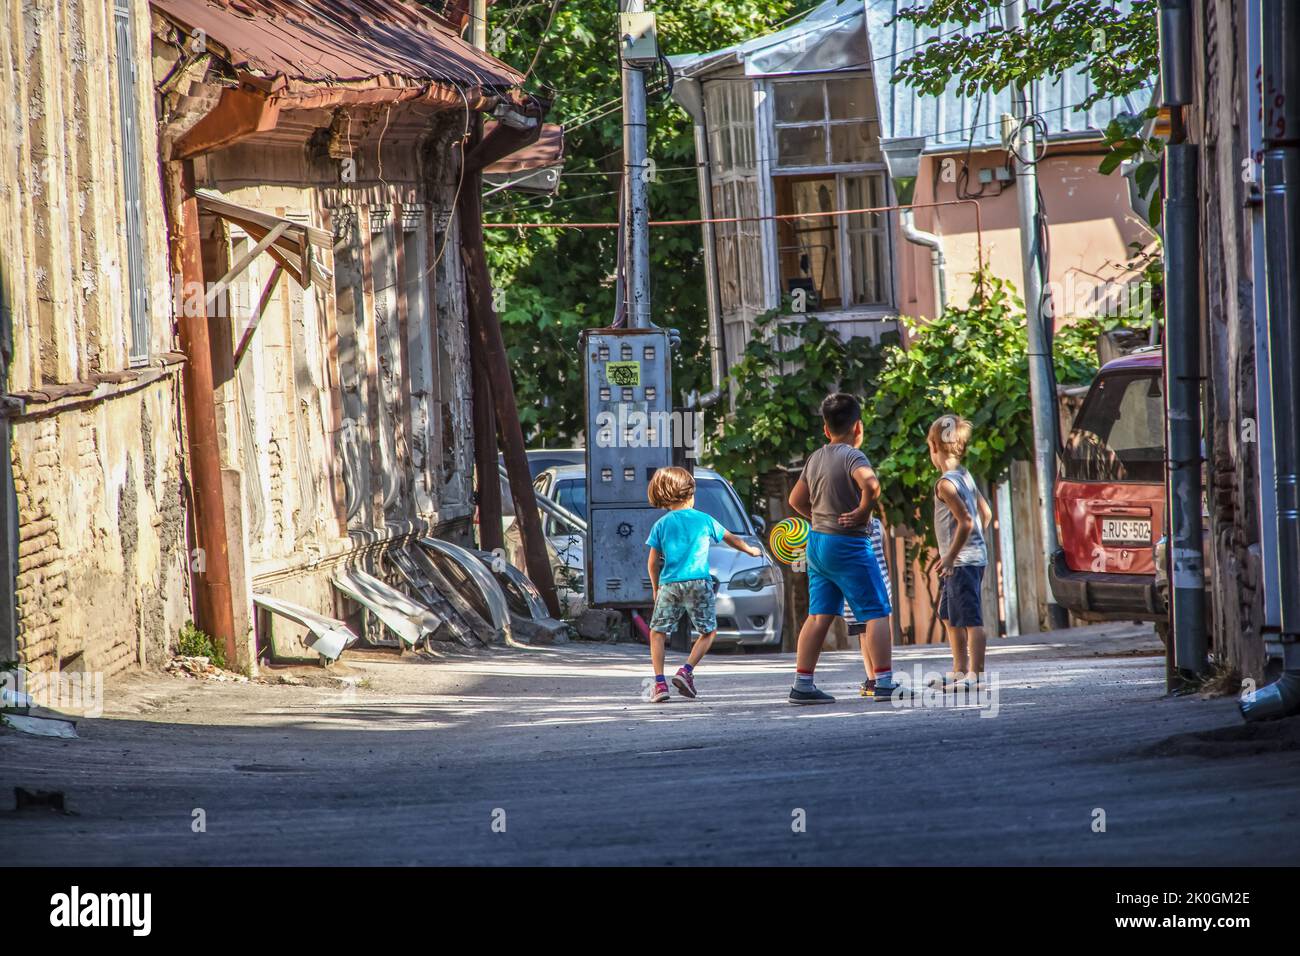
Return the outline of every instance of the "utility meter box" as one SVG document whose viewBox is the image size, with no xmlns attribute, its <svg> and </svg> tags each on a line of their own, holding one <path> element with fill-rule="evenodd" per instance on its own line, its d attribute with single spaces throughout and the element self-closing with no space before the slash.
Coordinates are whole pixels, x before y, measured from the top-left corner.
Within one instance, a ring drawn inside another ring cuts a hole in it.
<svg viewBox="0 0 1300 956">
<path fill-rule="evenodd" d="M 647 66 L 655 64 L 659 57 L 655 13 L 619 13 L 619 28 L 621 40 L 622 59 L 628 64 L 636 66 Z"/>
<path fill-rule="evenodd" d="M 651 506 L 647 496 L 649 479 L 657 469 L 673 465 L 675 438 L 671 399 L 671 355 L 668 329 L 586 329 L 581 337 L 585 377 L 588 534 L 584 551 L 587 603 L 594 608 L 643 608 L 652 605 L 652 589 L 646 565 L 648 550 L 645 544 L 650 528 L 663 512 Z"/>
</svg>

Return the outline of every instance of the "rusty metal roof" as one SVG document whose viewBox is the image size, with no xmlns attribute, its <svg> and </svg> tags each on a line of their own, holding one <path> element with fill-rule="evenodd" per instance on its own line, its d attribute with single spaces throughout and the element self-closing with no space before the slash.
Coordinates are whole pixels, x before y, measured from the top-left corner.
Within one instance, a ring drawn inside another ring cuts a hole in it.
<svg viewBox="0 0 1300 956">
<path fill-rule="evenodd" d="M 149 0 L 154 9 L 188 33 L 201 29 L 208 39 L 227 52 L 225 57 L 236 70 L 266 77 L 285 77 L 291 90 L 341 84 L 400 89 L 439 83 L 502 90 L 522 84 L 522 74 L 460 38 L 442 18 L 408 0 Z"/>
</svg>

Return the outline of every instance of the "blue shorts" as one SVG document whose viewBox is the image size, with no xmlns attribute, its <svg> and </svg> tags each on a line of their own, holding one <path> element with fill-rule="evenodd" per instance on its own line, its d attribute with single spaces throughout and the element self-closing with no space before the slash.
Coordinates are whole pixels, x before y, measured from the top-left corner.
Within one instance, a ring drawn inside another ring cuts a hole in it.
<svg viewBox="0 0 1300 956">
<path fill-rule="evenodd" d="M 951 574 L 941 580 L 938 613 L 939 618 L 954 627 L 983 627 L 981 587 L 985 565 L 958 565 L 953 567 Z"/>
<path fill-rule="evenodd" d="M 806 552 L 809 592 L 809 615 L 841 615 L 846 601 L 859 623 L 888 616 L 892 611 L 886 585 L 869 538 L 864 536 L 830 534 L 814 531 L 809 534 Z"/>
</svg>

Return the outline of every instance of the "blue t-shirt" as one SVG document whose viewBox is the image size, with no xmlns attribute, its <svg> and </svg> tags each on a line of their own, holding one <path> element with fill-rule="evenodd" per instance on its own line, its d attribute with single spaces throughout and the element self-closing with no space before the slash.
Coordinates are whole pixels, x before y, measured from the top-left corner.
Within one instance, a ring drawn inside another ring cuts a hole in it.
<svg viewBox="0 0 1300 956">
<path fill-rule="evenodd" d="M 710 578 L 708 551 L 712 542 L 721 542 L 727 532 L 724 526 L 708 515 L 691 507 L 668 512 L 653 525 L 646 543 L 663 554 L 664 564 L 659 580 L 661 584 Z"/>
</svg>

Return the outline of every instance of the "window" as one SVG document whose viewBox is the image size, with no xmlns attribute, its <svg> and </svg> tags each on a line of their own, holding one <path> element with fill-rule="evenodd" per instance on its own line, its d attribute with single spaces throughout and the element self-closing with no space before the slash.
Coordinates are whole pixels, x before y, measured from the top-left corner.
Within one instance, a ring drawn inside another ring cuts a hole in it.
<svg viewBox="0 0 1300 956">
<path fill-rule="evenodd" d="M 1164 441 L 1164 410 L 1161 376 L 1157 373 L 1112 373 L 1099 379 L 1088 396 L 1063 451 L 1063 477 L 1068 480 L 1080 481 L 1160 483 L 1163 479 Z"/>
<path fill-rule="evenodd" d="M 727 530 L 736 534 L 749 534 L 750 530 L 733 494 L 723 481 L 716 479 L 701 479 L 696 482 L 695 508 L 713 518 Z"/>
<path fill-rule="evenodd" d="M 758 221 L 758 180 L 752 83 L 737 79 L 719 79 L 705 85 L 706 128 L 708 137 L 713 216 L 717 218 L 751 218 L 748 222 L 715 223 L 713 229 L 720 299 L 724 319 L 753 316 L 762 311 L 764 295 L 762 270 L 761 225 Z"/>
<path fill-rule="evenodd" d="M 882 161 L 878 146 L 879 129 L 870 74 L 862 73 L 828 79 L 780 81 L 774 85 L 774 115 L 777 164 L 782 167 L 814 167 L 832 165 L 874 163 Z"/>
<path fill-rule="evenodd" d="M 143 241 L 143 211 L 140 176 L 142 168 L 140 132 L 138 123 L 137 76 L 130 0 L 114 0 L 115 47 L 117 60 L 116 79 L 120 121 L 121 153 L 125 207 L 124 211 L 127 254 L 127 272 L 131 337 L 129 355 L 132 366 L 148 362 L 151 334 L 147 273 Z"/>
<path fill-rule="evenodd" d="M 887 214 L 877 212 L 835 216 L 821 214 L 852 209 L 878 208 L 884 206 L 886 197 L 883 173 L 864 173 L 803 176 L 778 176 L 773 179 L 777 215 L 794 215 L 800 218 L 778 220 L 779 264 L 783 294 L 790 295 L 801 288 L 806 293 L 808 305 L 814 309 L 884 306 L 890 302 Z"/>
<path fill-rule="evenodd" d="M 778 255 L 782 294 L 806 293 L 808 306 L 815 309 L 887 307 L 891 300 L 888 217 L 885 213 L 825 214 L 885 206 L 887 200 L 872 77 L 866 72 L 826 78 L 780 80 L 772 84 L 774 165 L 772 181 L 777 215 L 798 217 L 777 221 Z"/>
</svg>

